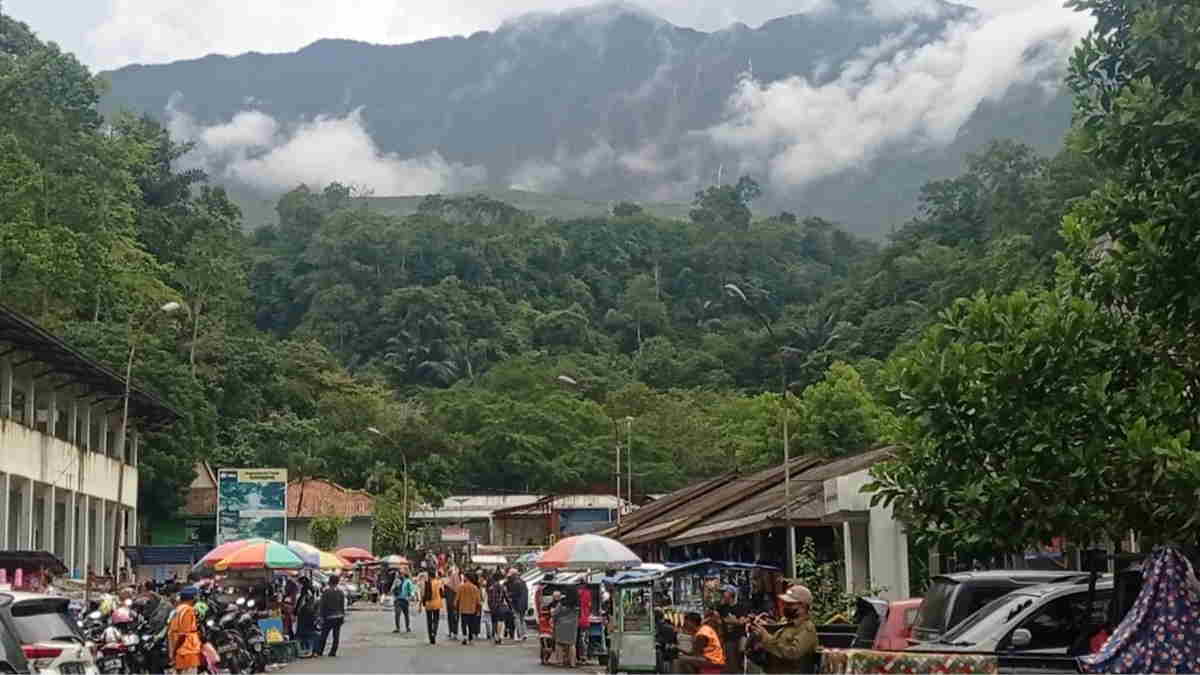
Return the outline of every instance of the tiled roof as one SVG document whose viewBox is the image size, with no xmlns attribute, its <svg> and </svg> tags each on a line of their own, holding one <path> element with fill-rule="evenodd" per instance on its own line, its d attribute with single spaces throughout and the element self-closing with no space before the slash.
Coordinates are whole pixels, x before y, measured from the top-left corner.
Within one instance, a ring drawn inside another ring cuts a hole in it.
<svg viewBox="0 0 1200 675">
<path fill-rule="evenodd" d="M 216 487 L 208 488 L 202 488 L 192 487 L 187 490 L 181 513 L 186 516 L 199 517 L 211 516 L 215 517 L 217 509 L 217 491 Z"/>
<path fill-rule="evenodd" d="M 287 493 L 287 518 L 311 518 L 323 515 L 339 515 L 345 517 L 365 517 L 373 515 L 374 507 L 374 498 L 366 492 L 347 489 L 324 480 L 312 479 L 303 481 L 303 485 L 298 481 L 289 483 Z"/>
</svg>

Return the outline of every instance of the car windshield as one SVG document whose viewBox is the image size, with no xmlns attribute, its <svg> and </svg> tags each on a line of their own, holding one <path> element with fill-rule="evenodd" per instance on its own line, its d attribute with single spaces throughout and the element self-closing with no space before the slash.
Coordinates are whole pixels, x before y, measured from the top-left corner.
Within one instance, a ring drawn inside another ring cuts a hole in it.
<svg viewBox="0 0 1200 675">
<path fill-rule="evenodd" d="M 949 600 L 958 586 L 956 582 L 946 579 L 940 579 L 933 582 L 927 592 L 918 613 L 916 624 L 917 628 L 940 632 L 948 627 L 943 624 L 947 620 L 946 613 Z"/>
<path fill-rule="evenodd" d="M 938 641 L 953 644 L 976 644 L 995 634 L 998 629 L 1010 623 L 1035 600 L 1034 596 L 1018 593 L 1011 593 L 989 603 L 944 634 Z"/>
<path fill-rule="evenodd" d="M 18 639 L 24 644 L 52 641 L 69 641 L 82 642 L 75 623 L 68 614 L 68 604 L 66 600 L 46 599 L 26 601 L 15 603 L 10 609 Z"/>
</svg>

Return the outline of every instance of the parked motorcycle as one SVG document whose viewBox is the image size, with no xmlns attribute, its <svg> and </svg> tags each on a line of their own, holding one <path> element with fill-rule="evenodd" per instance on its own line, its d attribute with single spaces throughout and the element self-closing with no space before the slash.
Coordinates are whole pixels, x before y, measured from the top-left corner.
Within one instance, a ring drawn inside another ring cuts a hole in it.
<svg viewBox="0 0 1200 675">
<path fill-rule="evenodd" d="M 265 673 L 268 657 L 266 639 L 258 623 L 258 613 L 255 609 L 256 602 L 252 599 L 238 598 L 236 605 L 243 610 L 238 614 L 237 625 L 248 654 L 251 673 Z"/>
</svg>

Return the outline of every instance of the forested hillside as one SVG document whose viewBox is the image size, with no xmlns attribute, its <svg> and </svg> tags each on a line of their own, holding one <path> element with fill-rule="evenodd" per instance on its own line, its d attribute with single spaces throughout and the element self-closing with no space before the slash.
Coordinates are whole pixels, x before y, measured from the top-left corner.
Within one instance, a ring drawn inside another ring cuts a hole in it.
<svg viewBox="0 0 1200 675">
<path fill-rule="evenodd" d="M 143 503 L 152 515 L 174 509 L 197 457 L 221 465 L 287 466 L 294 476 L 320 476 L 394 497 L 403 450 L 421 493 L 587 489 L 611 484 L 614 441 L 631 442 L 636 492 L 660 492 L 731 467 L 753 468 L 781 459 L 780 389 L 787 386 L 794 450 L 842 454 L 899 437 L 903 424 L 885 401 L 881 364 L 960 296 L 1050 287 L 1061 242 L 1058 226 L 1071 204 L 1099 184 L 1092 161 L 1071 146 L 1051 159 L 1013 141 L 995 141 L 969 159 L 957 178 L 928 183 L 917 196 L 921 213 L 882 245 L 849 234 L 835 222 L 783 213 L 756 219 L 749 209 L 761 190 L 750 177 L 699 192 L 687 220 L 654 218 L 632 202 L 618 203 L 609 216 L 566 220 L 540 219 L 490 197 L 426 197 L 414 215 L 396 215 L 372 208 L 342 184 L 297 186 L 278 201 L 279 224 L 245 234 L 237 207 L 199 171 L 177 169 L 189 151 L 153 119 L 124 116 L 109 127 L 100 122 L 96 81 L 74 58 L 36 40 L 23 24 L 0 17 L 0 290 L 1 298 L 111 364 L 121 362 L 131 336 L 131 322 L 171 298 L 186 303 L 187 314 L 148 323 L 135 376 L 184 412 L 184 421 L 151 441 L 143 457 Z"/>
<path fill-rule="evenodd" d="M 1061 15 L 1030 15 L 1024 26 L 993 20 L 967 6 L 936 0 L 880 12 L 888 3 L 841 0 L 753 27 L 737 24 L 710 33 L 672 24 L 633 5 L 616 2 L 516 18 L 491 31 L 398 45 L 323 39 L 292 53 L 221 55 L 163 64 L 133 64 L 102 75 L 110 85 L 101 105 L 106 115 L 125 109 L 157 118 L 199 146 L 187 162 L 211 172 L 214 182 L 228 186 L 258 227 L 263 198 L 274 199 L 302 181 L 314 187 L 334 181 L 368 188 L 381 197 L 510 188 L 566 194 L 593 200 L 687 201 L 695 190 L 753 171 L 763 186 L 763 208 L 837 220 L 854 233 L 879 236 L 911 217 L 922 183 L 956 174 L 967 153 L 978 152 L 994 137 L 1012 138 L 1053 153 L 1070 121 L 1070 98 L 1060 85 L 1073 24 Z"/>
</svg>

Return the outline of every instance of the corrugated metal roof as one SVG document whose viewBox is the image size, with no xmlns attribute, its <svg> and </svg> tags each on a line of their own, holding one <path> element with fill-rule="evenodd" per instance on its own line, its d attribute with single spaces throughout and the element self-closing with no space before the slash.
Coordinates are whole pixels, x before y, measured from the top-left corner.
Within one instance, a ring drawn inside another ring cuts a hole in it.
<svg viewBox="0 0 1200 675">
<path fill-rule="evenodd" d="M 688 492 L 681 491 L 674 496 L 650 504 L 638 511 L 635 515 L 661 507 L 662 517 L 671 519 L 670 525 L 660 527 L 658 518 L 642 518 L 643 526 L 629 531 L 623 520 L 621 530 L 628 533 L 614 536 L 625 544 L 644 543 L 667 538 L 689 528 L 704 518 L 752 495 L 756 494 L 783 480 L 785 469 L 781 464 L 747 476 L 728 474 Z M 791 471 L 796 474 L 821 462 L 821 458 L 816 456 L 800 456 L 790 462 Z"/>
<path fill-rule="evenodd" d="M 726 508 L 712 514 L 672 537 L 668 543 L 674 546 L 714 540 L 785 524 L 788 515 L 784 477 L 781 469 L 776 484 Z M 824 489 L 825 480 L 861 471 L 887 457 L 894 448 L 885 447 L 817 465 L 792 475 L 790 517 L 793 523 L 800 521 L 819 522 L 825 516 Z M 759 527 L 749 527 L 752 523 Z"/>
</svg>

